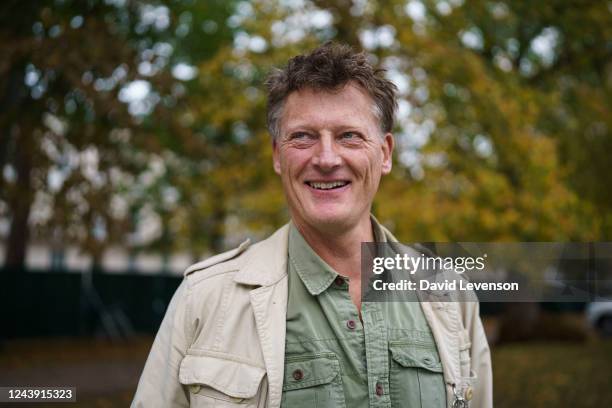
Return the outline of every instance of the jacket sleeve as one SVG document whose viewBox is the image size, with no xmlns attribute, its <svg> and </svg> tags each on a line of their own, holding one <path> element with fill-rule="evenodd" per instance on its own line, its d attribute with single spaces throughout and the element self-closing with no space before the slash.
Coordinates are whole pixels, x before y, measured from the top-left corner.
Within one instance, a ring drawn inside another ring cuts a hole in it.
<svg viewBox="0 0 612 408">
<path fill-rule="evenodd" d="M 179 368 L 188 346 L 186 308 L 189 292 L 188 282 L 184 280 L 175 293 L 170 303 L 155 339 L 142 373 L 132 405 L 133 408 L 166 407 L 189 407 L 188 391 L 179 383 Z"/>
<path fill-rule="evenodd" d="M 470 407 L 475 408 L 489 408 L 493 407 L 493 388 L 492 367 L 490 351 L 488 343 L 479 313 L 479 302 L 472 302 L 473 307 L 468 308 L 467 316 L 464 315 L 465 327 L 468 332 L 471 342 L 471 347 L 470 351 L 471 357 L 471 366 L 473 371 L 476 376 L 476 383 L 473 389 L 473 398 L 470 403 Z"/>
</svg>

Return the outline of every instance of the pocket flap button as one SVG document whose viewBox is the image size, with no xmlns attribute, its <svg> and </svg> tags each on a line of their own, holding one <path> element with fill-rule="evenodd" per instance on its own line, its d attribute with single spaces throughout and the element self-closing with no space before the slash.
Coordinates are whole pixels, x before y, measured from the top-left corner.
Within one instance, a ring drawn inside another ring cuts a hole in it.
<svg viewBox="0 0 612 408">
<path fill-rule="evenodd" d="M 303 371 L 300 369 L 296 369 L 296 371 L 295 369 L 292 375 L 293 377 L 296 381 L 299 381 L 303 379 Z"/>
</svg>

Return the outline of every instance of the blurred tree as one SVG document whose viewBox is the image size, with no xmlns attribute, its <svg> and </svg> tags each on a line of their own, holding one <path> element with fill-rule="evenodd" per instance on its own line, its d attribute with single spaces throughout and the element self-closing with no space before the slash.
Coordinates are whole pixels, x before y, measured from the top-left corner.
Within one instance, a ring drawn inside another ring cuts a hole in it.
<svg viewBox="0 0 612 408">
<path fill-rule="evenodd" d="M 211 79 L 210 74 L 199 69 L 199 65 L 215 57 L 233 44 L 235 27 L 230 18 L 235 14 L 236 2 L 219 0 L 203 2 L 186 1 L 166 2 L 171 20 L 169 28 L 151 37 L 149 48 L 155 48 L 155 42 L 169 45 L 171 51 L 166 66 L 175 79 L 161 85 L 156 72 L 157 90 L 161 101 L 152 112 L 143 116 L 142 127 L 155 136 L 161 154 L 155 159 L 160 169 L 137 194 L 129 194 L 128 201 L 131 213 L 141 220 L 135 224 L 147 224 L 150 220 L 149 215 L 153 215 L 160 223 L 159 234 L 152 242 L 139 243 L 140 246 L 167 254 L 172 250 L 185 250 L 193 254 L 200 254 L 207 250 L 221 251 L 223 244 L 224 227 L 226 210 L 222 192 L 234 186 L 225 182 L 220 190 L 211 181 L 211 172 L 218 171 L 221 164 L 228 164 L 220 154 L 231 151 L 233 138 L 231 128 L 218 128 L 204 120 L 199 120 L 193 108 L 194 101 L 203 98 L 205 104 L 223 107 L 227 105 L 214 103 L 215 99 L 223 100 L 224 95 L 216 95 L 201 85 L 202 81 Z"/>
<path fill-rule="evenodd" d="M 610 239 L 612 177 L 605 170 L 611 140 L 609 131 L 611 15 L 606 3 L 582 2 L 580 8 L 571 2 L 557 1 L 538 5 L 516 2 L 408 1 L 379 3 L 371 32 L 391 31 L 395 37 L 385 48 L 372 40 L 369 48 L 389 64 L 391 74 L 404 84 L 404 111 L 400 110 L 400 160 L 410 171 L 400 168 L 379 204 L 386 217 L 393 221 L 401 237 L 413 240 L 543 240 Z M 396 206 L 399 198 L 405 205 Z"/>
<path fill-rule="evenodd" d="M 280 184 L 272 171 L 270 141 L 265 128 L 265 96 L 261 85 L 268 70 L 285 64 L 288 58 L 332 38 L 365 49 L 399 86 L 401 98 L 397 130 L 397 158 L 394 173 L 383 182 L 375 210 L 403 240 L 528 240 L 609 239 L 611 232 L 612 182 L 606 165 L 610 143 L 610 12 L 606 3 L 553 1 L 538 5 L 509 1 L 409 0 L 348 1 L 344 0 L 283 1 L 104 1 L 74 2 L 50 0 L 39 2 L 6 2 L 1 6 L 0 119 L 2 138 L 0 145 L 0 213 L 12 219 L 7 262 L 22 264 L 29 218 L 43 236 L 79 241 L 89 253 L 99 254 L 109 241 L 124 242 L 135 248 L 149 246 L 165 253 L 177 249 L 217 252 L 247 229 L 264 234 L 286 220 Z M 156 230 L 154 242 L 140 240 L 133 231 L 143 227 Z"/>
<path fill-rule="evenodd" d="M 193 151 L 193 130 L 173 117 L 195 76 L 191 61 L 203 61 L 225 42 L 232 41 L 231 29 L 225 24 L 234 9 L 232 2 L 173 2 L 168 6 L 158 2 L 136 1 L 96 1 L 84 2 L 51 0 L 38 2 L 9 1 L 2 4 L 0 37 L 3 42 L 0 89 L 2 141 L 0 149 L 0 168 L 4 169 L 0 183 L 0 215 L 10 220 L 6 264 L 20 268 L 24 263 L 26 247 L 32 231 L 59 249 L 72 241 L 94 257 L 94 265 L 109 242 L 125 243 L 134 248 L 146 245 L 135 231 L 160 221 L 161 231 L 152 247 L 168 252 L 173 243 L 167 225 L 180 193 L 173 184 L 173 175 L 185 173 L 181 159 Z M 204 35 L 209 41 L 200 41 Z"/>
<path fill-rule="evenodd" d="M 111 131 L 122 126 L 128 129 L 133 120 L 117 97 L 120 86 L 133 78 L 135 70 L 129 66 L 137 60 L 135 50 L 126 43 L 125 22 L 134 18 L 134 7 L 118 8 L 103 2 L 23 1 L 7 1 L 0 6 L 0 38 L 3 44 L 0 68 L 0 128 L 2 132 L 0 163 L 4 176 L 0 181 L 0 199 L 3 203 L 2 213 L 10 218 L 10 230 L 7 242 L 6 264 L 20 268 L 24 263 L 25 251 L 30 233 L 29 223 L 46 222 L 53 216 L 56 225 L 65 225 L 73 217 L 79 219 L 67 233 L 86 243 L 95 255 L 109 224 L 110 212 L 103 205 L 108 204 L 111 170 L 128 167 L 124 156 L 116 154 L 121 148 L 122 141 L 111 136 Z M 55 239 L 67 239 L 63 231 Z M 40 207 L 33 210 L 36 202 Z"/>
</svg>

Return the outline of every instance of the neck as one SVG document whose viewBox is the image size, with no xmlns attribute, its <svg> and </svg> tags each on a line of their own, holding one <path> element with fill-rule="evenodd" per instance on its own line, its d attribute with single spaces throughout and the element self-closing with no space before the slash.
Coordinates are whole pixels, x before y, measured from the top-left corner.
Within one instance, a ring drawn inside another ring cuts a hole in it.
<svg viewBox="0 0 612 408">
<path fill-rule="evenodd" d="M 304 223 L 294 220 L 296 227 L 313 250 L 330 266 L 341 275 L 345 276 L 352 280 L 360 281 L 361 253 L 361 242 L 374 241 L 370 217 L 368 216 L 362 219 L 359 223 L 351 228 L 343 230 L 341 229 L 337 230 L 323 231 L 311 227 Z"/>
</svg>

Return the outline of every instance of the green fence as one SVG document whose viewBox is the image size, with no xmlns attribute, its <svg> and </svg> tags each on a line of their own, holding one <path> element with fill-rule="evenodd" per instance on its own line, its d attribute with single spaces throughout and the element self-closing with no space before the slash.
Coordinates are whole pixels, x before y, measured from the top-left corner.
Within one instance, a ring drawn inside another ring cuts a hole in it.
<svg viewBox="0 0 612 408">
<path fill-rule="evenodd" d="M 100 335 L 112 337 L 123 337 L 138 333 L 153 333 L 157 330 L 172 295 L 180 283 L 181 277 L 164 275 L 112 274 L 101 273 L 85 274 L 62 271 L 32 271 L 12 270 L 4 268 L 0 270 L 0 338 L 8 339 L 15 338 L 49 336 L 79 336 Z"/>
</svg>

